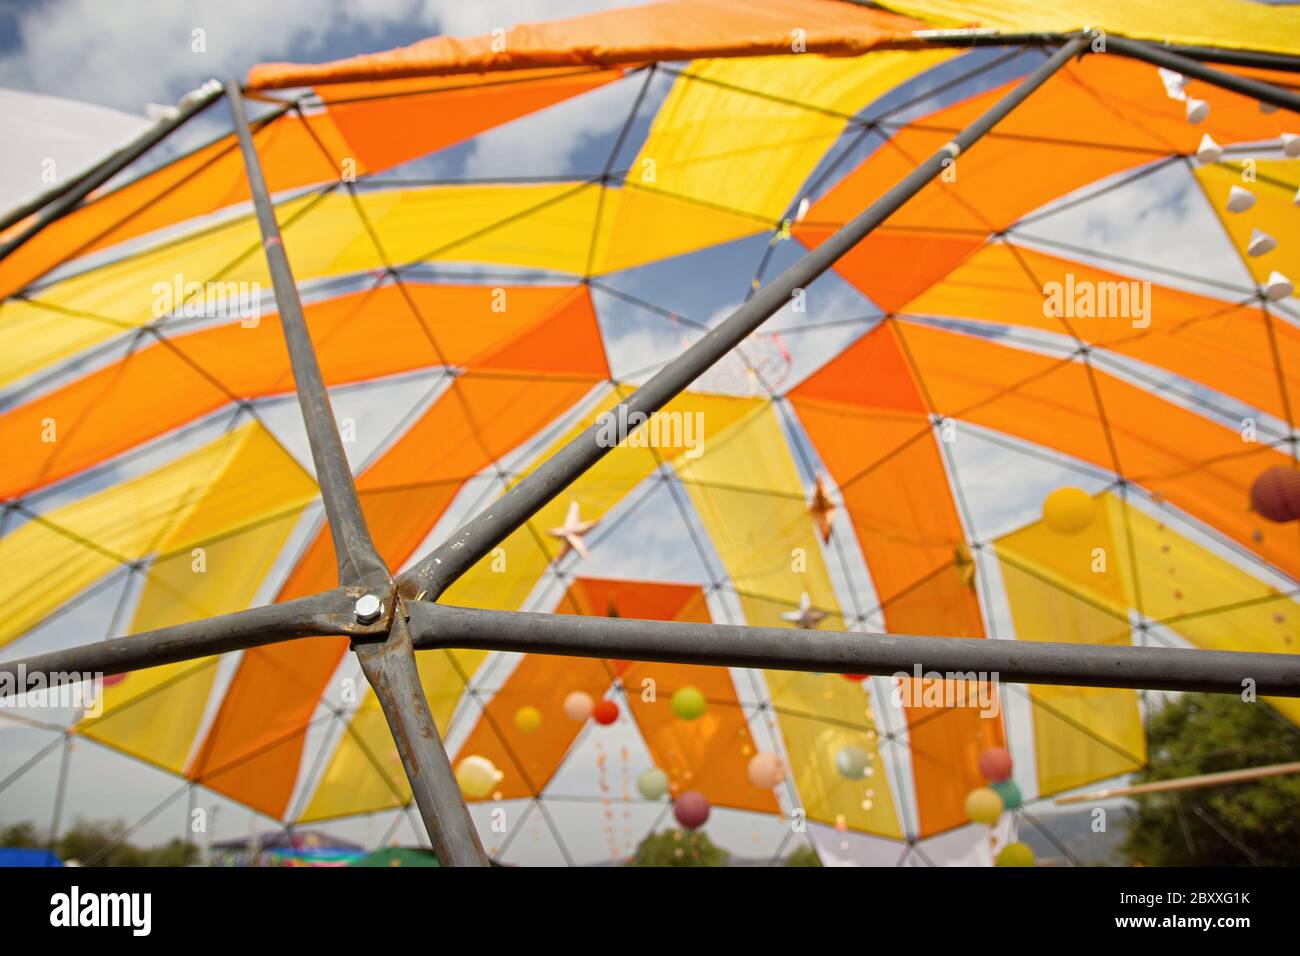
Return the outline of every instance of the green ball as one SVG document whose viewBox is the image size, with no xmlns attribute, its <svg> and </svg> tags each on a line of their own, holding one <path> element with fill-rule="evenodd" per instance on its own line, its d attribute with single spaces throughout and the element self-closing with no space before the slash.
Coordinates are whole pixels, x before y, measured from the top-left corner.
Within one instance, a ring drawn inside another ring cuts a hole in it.
<svg viewBox="0 0 1300 956">
<path fill-rule="evenodd" d="M 997 867 L 1033 867 L 1035 858 L 1033 852 L 1026 844 L 1017 842 L 1009 844 L 998 853 L 995 863 Z"/>
<path fill-rule="evenodd" d="M 636 783 L 638 791 L 646 800 L 658 800 L 668 791 L 670 782 L 667 774 L 657 768 L 650 768 L 639 775 Z"/>
<path fill-rule="evenodd" d="M 684 720 L 695 720 L 703 714 L 707 707 L 707 702 L 703 694 L 696 688 L 692 686 L 687 686 L 676 691 L 671 697 L 671 707 L 675 716 Z"/>
<path fill-rule="evenodd" d="M 1001 797 L 1006 810 L 1015 810 L 1022 805 L 1023 799 L 1020 789 L 1013 779 L 1008 779 L 1003 781 L 995 782 L 988 786 Z"/>
<path fill-rule="evenodd" d="M 836 767 L 841 776 L 851 780 L 858 780 L 864 778 L 870 759 L 870 755 L 865 749 L 854 745 L 848 745 L 839 750 L 835 758 Z"/>
</svg>

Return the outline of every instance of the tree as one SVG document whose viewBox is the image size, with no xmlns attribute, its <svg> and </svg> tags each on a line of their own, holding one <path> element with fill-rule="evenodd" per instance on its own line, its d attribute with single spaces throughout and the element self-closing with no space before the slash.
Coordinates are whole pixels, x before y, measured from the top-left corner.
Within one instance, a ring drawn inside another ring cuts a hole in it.
<svg viewBox="0 0 1300 956">
<path fill-rule="evenodd" d="M 729 857 L 727 852 L 718 847 L 703 832 L 670 829 L 656 834 L 650 834 L 642 840 L 630 865 L 649 867 L 698 867 L 725 866 Z"/>
<path fill-rule="evenodd" d="M 805 845 L 799 847 L 790 853 L 784 860 L 784 866 L 791 867 L 821 867 L 822 865 L 818 854 L 813 847 Z"/>
<path fill-rule="evenodd" d="M 1139 796 L 1119 855 L 1130 865 L 1180 866 L 1300 865 L 1300 775 L 1286 775 L 1239 784 Z M 1265 703 L 1246 703 L 1236 696 L 1187 694 L 1168 702 L 1150 718 L 1148 730 L 1150 766 L 1135 782 L 1150 782 L 1262 765 L 1300 760 L 1300 731 Z"/>
<path fill-rule="evenodd" d="M 40 838 L 35 824 L 28 822 L 22 822 L 0 827 L 0 847 L 18 849 L 44 849 L 44 843 Z"/>
</svg>

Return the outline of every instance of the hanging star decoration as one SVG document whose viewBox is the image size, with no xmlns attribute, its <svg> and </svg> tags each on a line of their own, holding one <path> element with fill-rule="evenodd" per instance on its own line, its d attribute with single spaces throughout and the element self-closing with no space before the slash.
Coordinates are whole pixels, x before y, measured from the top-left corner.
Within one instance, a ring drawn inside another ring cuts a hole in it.
<svg viewBox="0 0 1300 956">
<path fill-rule="evenodd" d="M 589 556 L 584 540 L 585 535 L 596 525 L 596 521 L 580 521 L 579 503 L 575 500 L 571 502 L 563 525 L 548 532 L 550 536 L 561 540 L 563 544 L 560 552 L 556 557 L 556 561 L 563 559 L 572 549 L 584 560 Z"/>
<path fill-rule="evenodd" d="M 966 542 L 962 541 L 954 549 L 954 564 L 963 586 L 974 589 L 976 573 L 976 565 L 971 552 Z"/>
<path fill-rule="evenodd" d="M 812 500 L 809 507 L 824 544 L 828 542 L 832 532 L 832 521 L 836 508 L 829 496 L 824 475 L 819 472 L 816 477 Z"/>
<path fill-rule="evenodd" d="M 789 622 L 796 627 L 804 629 L 816 629 L 819 623 L 828 616 L 827 612 L 812 607 L 810 597 L 807 592 L 803 592 L 801 597 L 799 606 L 797 610 L 782 613 L 780 618 Z"/>
</svg>

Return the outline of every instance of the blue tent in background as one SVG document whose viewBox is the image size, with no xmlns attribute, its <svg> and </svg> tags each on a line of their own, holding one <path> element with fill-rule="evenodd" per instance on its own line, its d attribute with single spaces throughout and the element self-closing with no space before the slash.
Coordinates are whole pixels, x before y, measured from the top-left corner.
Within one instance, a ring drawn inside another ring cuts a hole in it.
<svg viewBox="0 0 1300 956">
<path fill-rule="evenodd" d="M 53 852 L 42 849 L 32 849 L 0 848 L 0 867 L 63 867 L 63 863 Z"/>
</svg>

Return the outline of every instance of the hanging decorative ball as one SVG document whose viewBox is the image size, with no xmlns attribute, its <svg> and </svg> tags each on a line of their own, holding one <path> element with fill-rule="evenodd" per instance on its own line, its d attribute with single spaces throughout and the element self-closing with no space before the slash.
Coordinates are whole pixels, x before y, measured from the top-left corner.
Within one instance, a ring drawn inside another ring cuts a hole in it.
<svg viewBox="0 0 1300 956">
<path fill-rule="evenodd" d="M 1012 778 L 992 783 L 990 787 L 1000 798 L 1006 810 L 1016 810 L 1022 805 L 1023 799 L 1020 789 Z"/>
<path fill-rule="evenodd" d="M 540 729 L 542 722 L 541 712 L 534 706 L 522 706 L 514 713 L 514 725 L 519 732 L 530 735 Z"/>
<path fill-rule="evenodd" d="M 702 692 L 693 686 L 687 686 L 679 689 L 671 697 L 671 708 L 675 716 L 683 720 L 695 720 L 703 714 L 707 707 L 707 702 Z"/>
<path fill-rule="evenodd" d="M 637 789 L 641 796 L 648 800 L 658 800 L 668 791 L 670 782 L 667 774 L 658 768 L 650 768 L 641 773 L 638 777 L 636 783 Z"/>
<path fill-rule="evenodd" d="M 1092 520 L 1094 509 L 1094 501 L 1086 492 L 1077 487 L 1067 486 L 1055 490 L 1045 497 L 1043 508 L 1043 519 L 1046 525 L 1053 530 L 1065 534 L 1075 534 L 1087 528 Z"/>
<path fill-rule="evenodd" d="M 598 724 L 607 725 L 614 723 L 618 718 L 620 712 L 617 704 L 613 700 L 603 699 L 596 703 L 592 711 L 592 717 Z"/>
<path fill-rule="evenodd" d="M 1033 867 L 1035 858 L 1033 852 L 1026 844 L 1017 842 L 1008 844 L 999 851 L 994 864 L 1000 867 Z"/>
<path fill-rule="evenodd" d="M 865 680 L 867 676 L 862 674 L 842 674 L 840 676 L 847 680 L 859 683 Z"/>
<path fill-rule="evenodd" d="M 682 827 L 692 830 L 699 828 L 706 822 L 710 814 L 711 807 L 709 801 L 702 793 L 693 790 L 684 792 L 678 795 L 674 802 L 673 807 L 674 816 Z"/>
<path fill-rule="evenodd" d="M 965 801 L 965 810 L 968 816 L 973 822 L 991 825 L 996 822 L 1004 808 L 1001 798 L 996 791 L 988 787 L 981 787 L 973 790 L 969 793 Z"/>
<path fill-rule="evenodd" d="M 1250 503 L 1253 510 L 1270 521 L 1281 523 L 1300 519 L 1300 469 L 1278 464 L 1265 470 L 1253 482 L 1250 492 Z"/>
<path fill-rule="evenodd" d="M 563 704 L 564 713 L 572 720 L 581 722 L 586 720 L 591 716 L 594 709 L 594 703 L 590 695 L 581 691 L 575 691 L 565 697 Z"/>
<path fill-rule="evenodd" d="M 863 778 L 867 769 L 870 757 L 868 753 L 864 748 L 854 745 L 844 746 L 836 755 L 835 762 L 838 772 L 847 779 L 856 780 Z"/>
<path fill-rule="evenodd" d="M 994 782 L 1006 780 L 1011 776 L 1013 764 L 1009 753 L 1005 748 L 995 747 L 980 752 L 978 759 L 978 768 L 982 776 L 987 780 Z"/>
<path fill-rule="evenodd" d="M 484 797 L 492 791 L 503 776 L 488 758 L 478 755 L 472 755 L 463 759 L 456 768 L 455 775 L 461 789 L 466 796 L 473 798 Z"/>
<path fill-rule="evenodd" d="M 1287 157 L 1292 158 L 1300 157 L 1300 134 L 1285 132 L 1280 134 L 1280 138 L 1283 151 Z"/>
<path fill-rule="evenodd" d="M 747 775 L 750 782 L 756 787 L 762 789 L 770 789 L 778 785 L 785 778 L 785 767 L 783 761 L 777 754 L 769 752 L 761 752 L 754 755 L 749 761 L 747 767 Z"/>
</svg>

